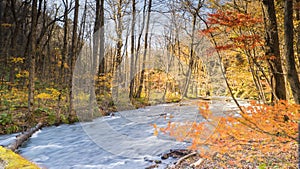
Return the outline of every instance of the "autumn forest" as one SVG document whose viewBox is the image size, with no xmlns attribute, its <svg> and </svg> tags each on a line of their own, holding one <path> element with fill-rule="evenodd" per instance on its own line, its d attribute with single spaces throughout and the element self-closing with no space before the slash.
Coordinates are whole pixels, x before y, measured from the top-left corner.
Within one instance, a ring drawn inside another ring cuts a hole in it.
<svg viewBox="0 0 300 169">
<path fill-rule="evenodd" d="M 167 103 L 175 103 L 190 102 L 199 108 L 199 114 L 204 120 L 200 122 L 191 120 L 184 123 L 174 123 L 171 118 L 162 126 L 152 122 L 153 136 L 167 135 L 181 142 L 189 141 L 191 144 L 186 148 L 195 153 L 178 161 L 173 167 L 185 169 L 187 165 L 199 168 L 298 168 L 298 128 L 300 108 L 300 0 L 174 0 L 170 1 L 156 0 L 1 0 L 0 8 L 0 134 L 8 134 L 25 131 L 41 122 L 43 127 L 64 124 L 71 124 L 81 121 L 88 121 L 120 111 L 129 110 Z M 218 117 L 212 109 L 214 99 L 230 102 L 236 106 L 238 113 L 226 112 Z M 242 105 L 239 100 L 247 101 L 247 105 Z M 213 132 L 209 129 L 208 124 L 214 128 Z"/>
</svg>

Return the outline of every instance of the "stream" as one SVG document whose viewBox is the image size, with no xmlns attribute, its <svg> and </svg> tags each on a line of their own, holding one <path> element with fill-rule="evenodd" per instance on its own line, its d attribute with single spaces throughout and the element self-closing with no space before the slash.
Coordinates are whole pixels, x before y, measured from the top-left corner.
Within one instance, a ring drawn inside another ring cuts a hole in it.
<svg viewBox="0 0 300 169">
<path fill-rule="evenodd" d="M 177 160 L 171 158 L 164 160 L 160 158 L 162 154 L 169 152 L 170 149 L 180 149 L 185 148 L 190 144 L 187 142 L 178 142 L 174 139 L 161 133 L 154 137 L 154 128 L 151 124 L 157 124 L 158 128 L 166 125 L 169 120 L 173 122 L 198 121 L 199 122 L 204 120 L 199 114 L 197 105 L 188 103 L 176 103 L 151 106 L 134 110 L 122 111 L 114 113 L 114 116 L 109 116 L 101 117 L 90 122 L 83 122 L 70 125 L 65 125 L 46 127 L 38 131 L 19 149 L 19 153 L 26 158 L 38 164 L 41 168 L 58 169 L 88 169 L 92 168 L 101 169 L 140 169 L 148 167 L 154 163 L 148 161 L 155 160 L 161 160 L 161 164 L 159 164 L 159 168 L 165 168 Z M 218 114 L 225 110 L 236 109 L 233 102 L 217 101 L 212 101 L 210 108 L 212 112 Z M 16 134 L 4 135 L 0 136 L 0 145 L 5 146 L 14 141 Z"/>
</svg>

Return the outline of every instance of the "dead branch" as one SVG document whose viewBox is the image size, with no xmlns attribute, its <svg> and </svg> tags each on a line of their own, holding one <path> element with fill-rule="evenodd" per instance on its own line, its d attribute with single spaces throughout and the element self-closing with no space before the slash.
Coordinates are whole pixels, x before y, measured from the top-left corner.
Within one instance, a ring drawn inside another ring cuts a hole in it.
<svg viewBox="0 0 300 169">
<path fill-rule="evenodd" d="M 193 152 L 191 153 L 186 155 L 182 157 L 176 162 L 175 166 L 179 165 L 186 159 L 197 154 L 197 152 Z"/>
</svg>

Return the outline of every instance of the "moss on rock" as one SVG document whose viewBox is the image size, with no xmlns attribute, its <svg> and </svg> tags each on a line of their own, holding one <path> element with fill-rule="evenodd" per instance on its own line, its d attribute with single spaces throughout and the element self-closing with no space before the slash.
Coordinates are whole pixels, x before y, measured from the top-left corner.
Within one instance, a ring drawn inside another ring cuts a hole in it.
<svg viewBox="0 0 300 169">
<path fill-rule="evenodd" d="M 26 169 L 39 169 L 39 167 L 35 164 L 29 161 L 17 154 L 10 150 L 4 148 L 0 146 L 0 168 L 11 169 L 15 169 L 19 168 Z"/>
</svg>

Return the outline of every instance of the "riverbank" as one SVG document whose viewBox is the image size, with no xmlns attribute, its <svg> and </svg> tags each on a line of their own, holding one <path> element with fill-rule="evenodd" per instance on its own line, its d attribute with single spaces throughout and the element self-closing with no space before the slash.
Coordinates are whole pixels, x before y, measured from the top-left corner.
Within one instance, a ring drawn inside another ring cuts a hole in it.
<svg viewBox="0 0 300 169">
<path fill-rule="evenodd" d="M 45 126 L 57 126 L 63 124 L 72 124 L 79 121 L 75 111 L 71 113 L 68 110 L 68 105 L 64 102 L 59 106 L 50 102 L 46 102 L 44 103 L 38 99 L 38 103 L 33 113 L 28 117 L 28 109 L 25 103 L 12 103 L 8 106 L 0 108 L 0 135 L 9 134 L 26 131 L 27 127 L 28 128 L 34 127 L 37 123 L 41 123 Z M 99 107 L 99 114 L 92 118 L 97 118 L 97 117 L 110 115 L 110 114 L 119 110 L 114 104 L 112 98 L 106 96 L 103 98 L 99 99 L 98 103 Z M 163 102 L 159 100 L 149 101 L 145 99 L 141 98 L 137 99 L 137 98 L 131 102 L 136 109 L 147 106 L 152 105 L 162 104 Z M 172 99 L 168 99 L 165 103 L 176 103 L 182 101 L 176 97 Z M 183 99 L 186 101 L 187 99 Z"/>
</svg>

